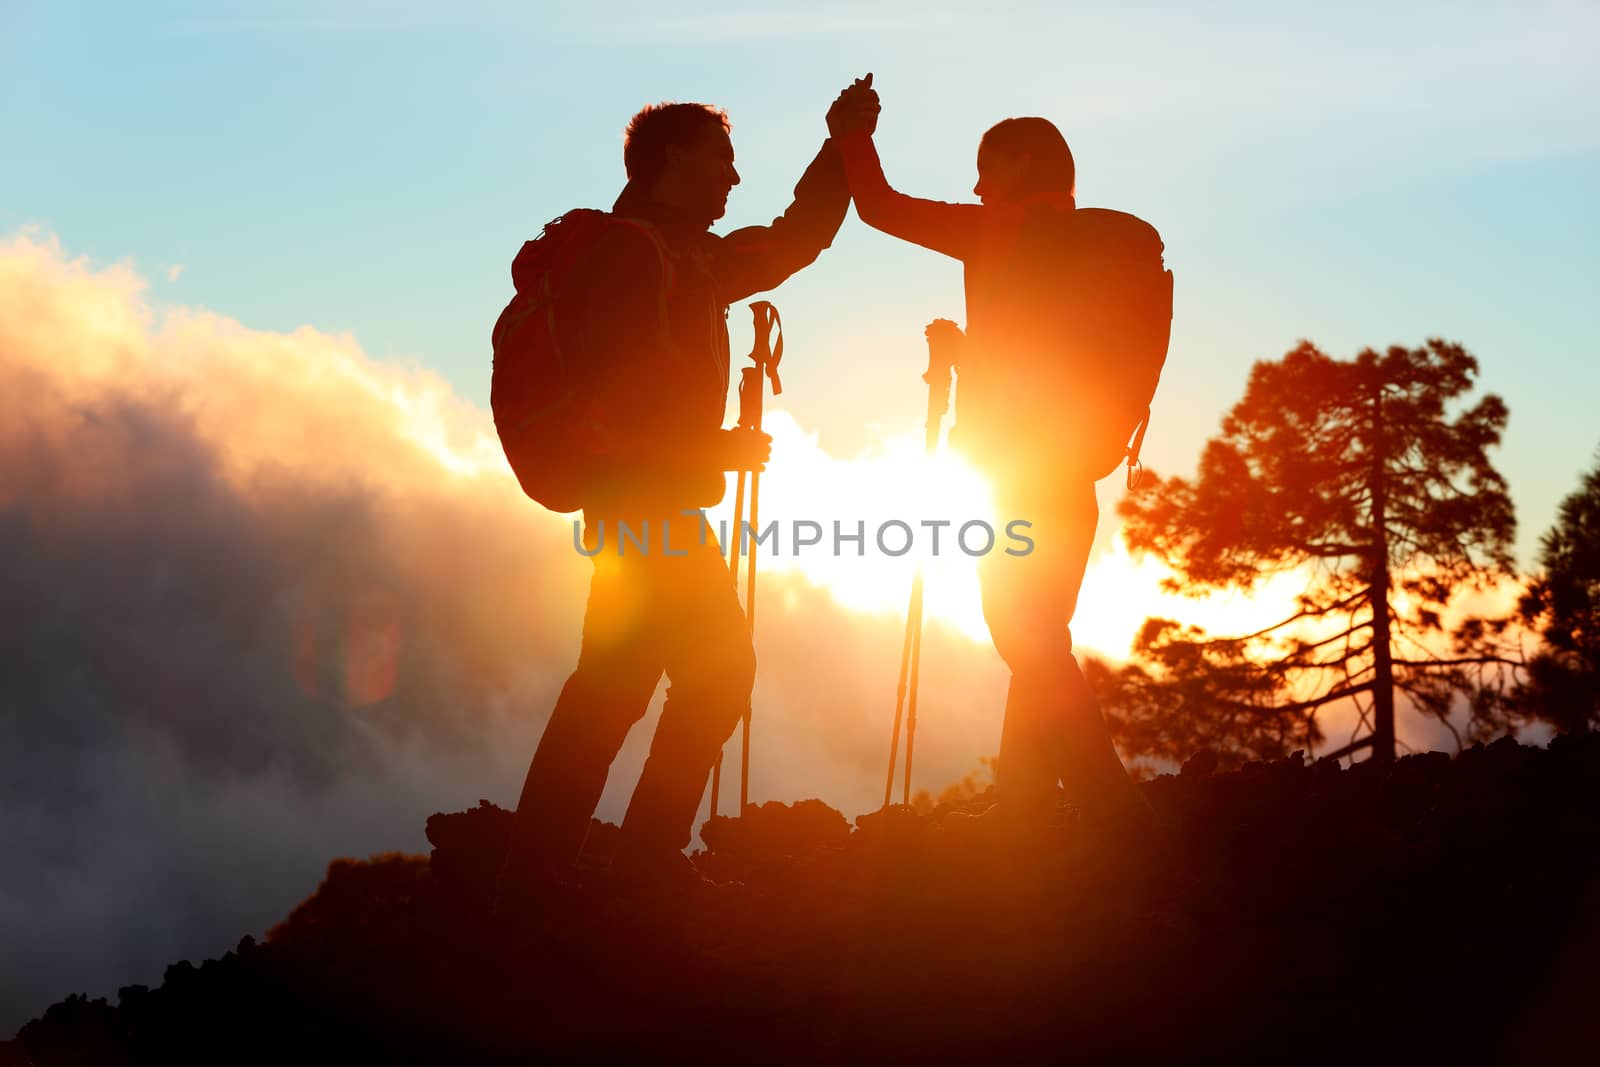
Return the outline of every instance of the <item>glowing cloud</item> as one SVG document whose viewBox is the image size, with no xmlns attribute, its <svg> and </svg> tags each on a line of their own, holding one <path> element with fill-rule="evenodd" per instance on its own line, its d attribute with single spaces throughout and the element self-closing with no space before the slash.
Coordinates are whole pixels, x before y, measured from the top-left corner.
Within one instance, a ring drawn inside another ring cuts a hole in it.
<svg viewBox="0 0 1600 1067">
<path fill-rule="evenodd" d="M 572 551 L 569 523 L 524 499 L 506 467 L 486 411 L 459 398 L 434 373 L 372 361 L 352 338 L 302 328 L 286 334 L 257 331 L 209 310 L 154 305 L 131 265 L 99 267 L 68 255 L 54 238 L 28 230 L 0 240 L 0 590 L 8 713 L 0 723 L 0 847 L 12 872 L 0 897 L 0 937 L 11 965 L 0 979 L 0 1031 L 75 988 L 104 994 L 129 981 L 152 981 L 171 959 L 219 953 L 244 931 L 260 932 L 310 890 L 333 855 L 425 847 L 420 830 L 429 812 L 467 807 L 483 795 L 510 806 L 553 698 L 575 657 L 590 564 Z M 843 609 L 798 574 L 775 568 L 764 579 L 752 799 L 821 796 L 851 812 L 875 806 L 892 705 L 900 621 Z M 927 641 L 952 671 L 927 698 L 917 781 L 938 788 L 995 748 L 1002 687 L 991 651 L 934 623 Z M 653 720 L 648 716 L 619 756 L 599 814 L 618 819 L 643 761 Z M 784 503 L 786 478 L 773 474 L 774 507 Z"/>
</svg>

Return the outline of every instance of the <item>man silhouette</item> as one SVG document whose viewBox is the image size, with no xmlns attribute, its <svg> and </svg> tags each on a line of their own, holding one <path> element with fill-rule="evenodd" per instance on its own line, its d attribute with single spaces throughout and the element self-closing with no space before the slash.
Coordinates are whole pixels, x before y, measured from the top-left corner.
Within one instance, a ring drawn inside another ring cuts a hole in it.
<svg viewBox="0 0 1600 1067">
<path fill-rule="evenodd" d="M 700 880 L 684 853 L 711 767 L 749 702 L 756 664 L 751 639 L 726 563 L 692 511 L 716 504 L 724 494 L 724 471 L 760 469 L 770 453 L 770 436 L 721 427 L 731 372 L 726 317 L 729 304 L 773 287 L 812 262 L 831 242 L 847 211 L 848 189 L 838 151 L 828 139 L 799 180 L 791 206 L 768 226 L 747 227 L 720 237 L 709 232 L 739 180 L 726 112 L 697 102 L 646 106 L 628 124 L 623 157 L 628 180 L 611 213 L 628 225 L 608 225 L 576 262 L 565 286 L 563 344 L 567 355 L 586 366 L 605 443 L 592 457 L 583 508 L 587 549 L 596 553 L 578 663 L 559 696 L 529 769 L 517 809 L 501 885 L 501 902 L 571 870 L 610 769 L 629 729 L 641 718 L 664 671 L 670 681 L 667 701 L 614 850 L 612 870 L 626 880 Z M 618 542 L 619 522 L 635 531 L 650 530 L 644 550 Z M 842 106 L 838 100 L 828 113 L 831 125 Z"/>
</svg>

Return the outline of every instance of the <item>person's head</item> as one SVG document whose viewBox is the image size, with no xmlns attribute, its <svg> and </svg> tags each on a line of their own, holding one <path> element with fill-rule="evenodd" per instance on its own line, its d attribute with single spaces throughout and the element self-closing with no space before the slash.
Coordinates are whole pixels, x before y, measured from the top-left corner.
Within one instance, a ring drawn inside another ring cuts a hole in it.
<svg viewBox="0 0 1600 1067">
<path fill-rule="evenodd" d="M 625 133 L 624 162 L 628 178 L 655 199 L 696 217 L 704 217 L 707 225 L 724 214 L 730 189 L 739 183 L 730 136 L 731 126 L 726 111 L 701 103 L 665 103 L 647 106 L 631 118 Z"/>
<path fill-rule="evenodd" d="M 1067 142 L 1053 123 L 1040 117 L 1007 118 L 988 130 L 980 141 L 977 160 L 979 179 L 973 190 L 984 204 L 1011 202 L 1039 193 L 1052 192 L 1075 195 L 1075 163 Z"/>
</svg>

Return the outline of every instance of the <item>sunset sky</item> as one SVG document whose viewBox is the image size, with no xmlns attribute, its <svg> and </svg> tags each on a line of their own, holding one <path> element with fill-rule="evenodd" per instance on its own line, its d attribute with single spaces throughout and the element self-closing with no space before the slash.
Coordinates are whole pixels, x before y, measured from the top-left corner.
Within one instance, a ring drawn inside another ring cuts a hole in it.
<svg viewBox="0 0 1600 1067">
<path fill-rule="evenodd" d="M 1044 114 L 1061 126 L 1078 156 L 1080 202 L 1130 210 L 1157 223 L 1178 281 L 1173 346 L 1146 449 L 1153 468 L 1185 472 L 1255 360 L 1280 355 L 1304 336 L 1335 355 L 1440 334 L 1463 342 L 1483 363 L 1482 387 L 1505 395 L 1513 415 L 1500 461 L 1517 501 L 1525 556 L 1600 439 L 1592 405 L 1600 391 L 1596 162 L 1600 139 L 1600 11 L 1581 1 L 1516 5 L 1348 4 L 1329 14 L 1294 14 L 1278 4 L 1116 5 L 1115 13 L 1069 13 L 1059 5 L 885 4 L 731 5 L 309 2 L 295 3 L 17 4 L 0 5 L 0 96 L 8 163 L 0 172 L 0 229 L 37 222 L 78 255 L 133 262 L 152 279 L 154 303 L 209 307 L 261 329 L 350 332 L 371 355 L 435 369 L 469 403 L 487 404 L 489 327 L 509 294 L 509 258 L 549 218 L 572 206 L 608 206 L 621 184 L 621 127 L 640 104 L 661 99 L 712 101 L 730 110 L 742 178 L 720 230 L 774 216 L 823 134 L 822 111 L 849 79 L 871 69 L 885 106 L 879 139 L 891 182 L 920 196 L 968 198 L 980 132 L 1005 115 Z M 831 252 L 776 294 L 791 334 L 784 403 L 832 455 L 851 456 L 921 419 L 921 325 L 934 316 L 962 317 L 959 265 L 869 231 L 849 219 Z M 748 318 L 734 314 L 736 353 L 748 346 Z"/>
<path fill-rule="evenodd" d="M 64 993 L 153 979 L 172 958 L 218 952 L 281 916 L 336 854 L 422 848 L 422 818 L 487 797 L 510 806 L 550 698 L 572 662 L 586 571 L 565 526 L 516 494 L 487 421 L 491 324 L 510 295 L 509 260 L 546 220 L 573 206 L 608 207 L 622 184 L 621 129 L 639 105 L 668 98 L 726 106 L 742 178 L 718 231 L 772 218 L 824 135 L 823 112 L 842 85 L 871 70 L 884 105 L 878 140 L 891 183 L 918 196 L 970 200 L 977 138 L 1000 117 L 1040 113 L 1061 126 L 1079 162 L 1079 203 L 1133 211 L 1159 226 L 1178 285 L 1173 341 L 1144 455 L 1155 471 L 1187 474 L 1256 360 L 1280 356 L 1304 336 L 1335 356 L 1440 335 L 1465 344 L 1512 413 L 1498 461 L 1516 501 L 1523 564 L 1600 444 L 1600 207 L 1600 10 L 1591 4 L 1348 4 L 1312 17 L 1273 4 L 1107 5 L 1105 14 L 1066 13 L 1059 5 L 829 4 L 786 7 L 472 3 L 0 3 L 0 546 L 8 560 L 0 643 L 15 650 L 0 743 L 0 853 L 26 858 L 0 886 L 0 938 L 29 968 L 0 975 L 0 1036 Z M 783 397 L 768 408 L 778 447 L 764 493 L 766 515 L 852 521 L 917 507 L 919 485 L 939 485 L 957 513 L 982 489 L 950 466 L 918 475 L 926 321 L 963 315 L 959 265 L 865 229 L 852 215 L 817 264 L 775 292 L 787 333 Z M 910 561 L 783 560 L 763 590 L 754 800 L 819 795 L 853 815 L 877 803 Z M 930 789 L 958 778 L 995 749 L 1004 676 L 983 636 L 970 567 L 956 559 L 930 579 L 930 715 L 918 737 Z M 1101 484 L 1102 527 L 1076 629 L 1090 648 L 1123 655 L 1161 575 L 1120 547 L 1113 517 L 1119 482 Z M 1252 620 L 1289 601 L 1293 580 L 1260 599 L 1194 608 L 1196 621 Z M 637 730 L 615 769 L 600 814 L 619 815 L 649 739 Z M 749 314 L 733 309 L 733 351 L 749 350 Z M 1401 735 L 1424 747 L 1440 738 L 1402 720 Z"/>
</svg>

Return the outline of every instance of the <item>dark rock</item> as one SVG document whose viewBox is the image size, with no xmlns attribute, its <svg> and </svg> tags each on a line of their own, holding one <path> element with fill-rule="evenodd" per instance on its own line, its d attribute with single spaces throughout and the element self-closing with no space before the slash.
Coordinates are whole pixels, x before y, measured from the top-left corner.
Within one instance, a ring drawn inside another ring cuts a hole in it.
<svg viewBox="0 0 1600 1067">
<path fill-rule="evenodd" d="M 787 804 L 774 801 L 746 807 L 740 819 L 713 816 L 701 827 L 701 837 L 710 852 L 721 855 L 754 858 L 795 855 L 820 849 L 842 847 L 850 835 L 850 824 L 840 812 L 816 798 Z"/>
<path fill-rule="evenodd" d="M 1197 779 L 1208 777 L 1215 772 L 1219 764 L 1219 757 L 1216 752 L 1209 750 L 1200 750 L 1183 763 L 1180 772 L 1180 777 Z"/>
<path fill-rule="evenodd" d="M 1540 1004 L 1581 1005 L 1600 997 L 1600 970 L 1586 964 L 1600 865 L 1600 742 L 1563 737 L 1547 751 L 1498 742 L 1453 759 L 1429 753 L 1383 765 L 1306 764 L 1300 755 L 1220 775 L 1197 754 L 1181 772 L 1140 786 L 1164 828 L 1162 843 L 1070 808 L 1019 833 L 954 832 L 958 804 L 924 815 L 896 805 L 848 822 L 820 801 L 751 806 L 740 819 L 710 820 L 696 864 L 724 887 L 686 895 L 625 892 L 598 878 L 538 899 L 510 925 L 486 907 L 503 856 L 511 814 L 486 803 L 427 821 L 433 854 L 334 861 L 320 887 L 260 944 L 247 938 L 220 960 L 172 966 L 159 989 L 125 986 L 116 1005 L 70 996 L 23 1029 L 16 1043 L 34 1063 L 278 1062 L 343 1057 L 359 1062 L 665 1062 L 709 1057 L 778 1063 L 989 1062 L 1003 1059 L 1166 1062 L 1371 1062 L 1370 1034 L 1387 1033 L 1385 1060 L 1446 1063 L 1562 1062 L 1576 1029 L 1553 1026 L 1571 1011 L 1540 1011 Z M 584 863 L 603 867 L 616 829 L 593 824 Z M 1462 989 L 1481 1003 L 1468 1026 L 1458 1021 Z M 1531 907 L 1537 921 L 1504 920 Z"/>
</svg>

